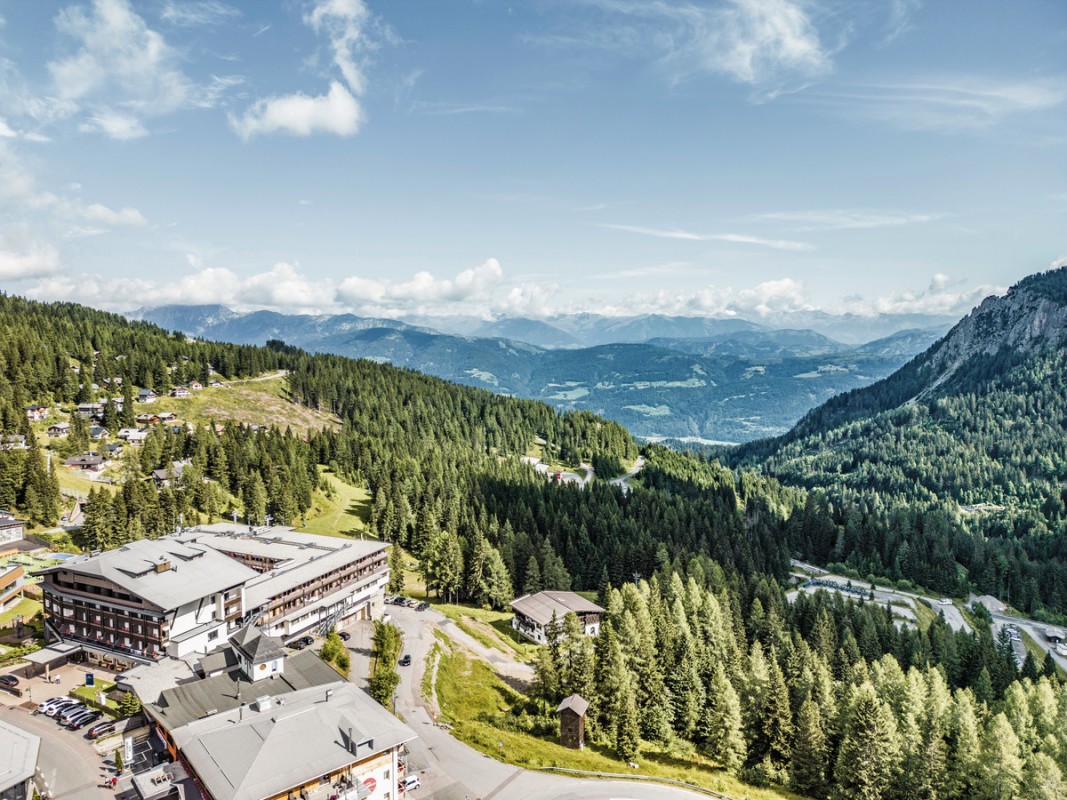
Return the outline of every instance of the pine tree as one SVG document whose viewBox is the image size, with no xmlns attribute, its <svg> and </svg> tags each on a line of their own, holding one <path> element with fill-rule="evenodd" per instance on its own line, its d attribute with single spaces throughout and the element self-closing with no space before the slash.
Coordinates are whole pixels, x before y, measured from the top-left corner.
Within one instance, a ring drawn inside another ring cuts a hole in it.
<svg viewBox="0 0 1067 800">
<path fill-rule="evenodd" d="M 795 739 L 790 768 L 790 785 L 797 793 L 818 796 L 824 793 L 828 752 L 827 741 L 822 719 L 817 704 L 808 698 L 801 706 L 797 718 Z"/>
<path fill-rule="evenodd" d="M 708 752 L 725 770 L 736 774 L 744 763 L 746 752 L 746 745 L 743 730 L 740 700 L 721 663 L 716 663 L 707 693 L 707 700 L 698 725 L 698 731 Z"/>
<path fill-rule="evenodd" d="M 867 682 L 854 689 L 834 770 L 834 777 L 843 796 L 860 800 L 881 800 L 887 796 L 895 772 L 899 749 L 895 721 L 889 709 L 879 699 L 873 687 Z"/>
<path fill-rule="evenodd" d="M 137 714 L 141 711 L 141 702 L 133 692 L 127 691 L 123 695 L 119 703 L 119 711 L 124 718 L 130 718 Z"/>
<path fill-rule="evenodd" d="M 394 543 L 390 548 L 388 563 L 390 572 L 386 591 L 391 594 L 398 595 L 403 594 L 405 585 L 404 568 L 404 560 L 403 553 L 399 544 Z"/>
<path fill-rule="evenodd" d="M 640 750 L 640 743 L 638 713 L 632 682 L 627 675 L 622 684 L 617 713 L 614 738 L 616 751 L 621 758 L 628 763 L 633 763 L 638 757 Z"/>
</svg>

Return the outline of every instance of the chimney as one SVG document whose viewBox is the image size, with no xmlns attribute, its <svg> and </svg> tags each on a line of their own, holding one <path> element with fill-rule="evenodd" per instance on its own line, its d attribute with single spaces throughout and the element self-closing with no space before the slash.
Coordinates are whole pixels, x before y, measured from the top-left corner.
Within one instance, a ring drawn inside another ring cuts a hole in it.
<svg viewBox="0 0 1067 800">
<path fill-rule="evenodd" d="M 267 695 L 256 698 L 256 709 L 260 712 L 270 711 L 272 705 L 272 697 Z"/>
<path fill-rule="evenodd" d="M 332 689 L 327 689 L 325 695 L 326 702 L 329 702 L 330 698 L 332 697 L 333 691 Z"/>
<path fill-rule="evenodd" d="M 353 728 L 350 726 L 348 729 L 348 739 L 349 747 L 353 755 L 357 755 L 357 748 L 356 743 L 353 736 Z"/>
</svg>

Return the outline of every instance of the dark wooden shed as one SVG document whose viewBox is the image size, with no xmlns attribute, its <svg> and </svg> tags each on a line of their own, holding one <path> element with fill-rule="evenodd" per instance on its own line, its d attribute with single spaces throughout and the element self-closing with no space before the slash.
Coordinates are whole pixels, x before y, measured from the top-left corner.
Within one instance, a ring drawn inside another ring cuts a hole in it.
<svg viewBox="0 0 1067 800">
<path fill-rule="evenodd" d="M 585 717 L 589 702 L 577 694 L 572 694 L 561 702 L 557 709 L 560 716 L 560 726 L 561 744 L 566 747 L 581 750 L 584 746 L 584 737 Z"/>
</svg>

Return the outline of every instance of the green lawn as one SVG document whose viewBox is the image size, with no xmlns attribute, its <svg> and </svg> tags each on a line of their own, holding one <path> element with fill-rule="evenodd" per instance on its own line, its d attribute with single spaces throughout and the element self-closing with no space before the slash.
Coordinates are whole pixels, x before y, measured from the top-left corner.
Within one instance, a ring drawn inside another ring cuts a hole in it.
<svg viewBox="0 0 1067 800">
<path fill-rule="evenodd" d="M 298 530 L 310 533 L 334 536 L 349 536 L 366 532 L 370 511 L 371 497 L 368 489 L 353 486 L 343 481 L 321 466 L 320 472 L 330 487 L 332 495 L 328 497 L 322 492 L 315 492 L 312 509 L 306 514 L 306 524 Z"/>
<path fill-rule="evenodd" d="M 497 727 L 490 721 L 499 714 L 506 713 L 524 698 L 505 684 L 484 662 L 471 659 L 446 642 L 437 646 L 440 654 L 436 691 L 442 718 L 451 724 L 456 737 L 490 757 L 531 769 L 554 767 L 612 773 L 636 774 L 684 781 L 739 798 L 754 800 L 779 800 L 799 797 L 785 792 L 751 787 L 716 768 L 712 762 L 687 744 L 669 751 L 644 742 L 638 768 L 634 770 L 607 748 L 589 741 L 581 752 L 564 748 L 555 737 L 543 737 Z"/>
<path fill-rule="evenodd" d="M 23 598 L 14 606 L 0 614 L 0 632 L 7 633 L 13 626 L 14 621 L 17 616 L 22 616 L 25 623 L 29 624 L 30 620 L 39 615 L 42 609 L 42 604 L 38 601 L 27 598 Z"/>
</svg>

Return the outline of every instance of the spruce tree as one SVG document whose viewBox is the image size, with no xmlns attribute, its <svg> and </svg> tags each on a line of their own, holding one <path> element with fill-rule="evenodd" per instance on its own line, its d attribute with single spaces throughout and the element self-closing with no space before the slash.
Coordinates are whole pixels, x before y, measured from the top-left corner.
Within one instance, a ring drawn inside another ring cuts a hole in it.
<svg viewBox="0 0 1067 800">
<path fill-rule="evenodd" d="M 707 699 L 698 724 L 698 733 L 703 740 L 708 753 L 727 771 L 736 774 L 744 763 L 746 752 L 746 745 L 743 730 L 740 700 L 721 663 L 716 663 L 707 693 Z"/>
<path fill-rule="evenodd" d="M 809 698 L 803 702 L 798 713 L 792 758 L 790 764 L 790 786 L 798 793 L 817 796 L 821 796 L 825 790 L 826 770 L 828 752 L 827 739 L 818 705 Z"/>
<path fill-rule="evenodd" d="M 399 544 L 395 543 L 390 548 L 388 563 L 390 572 L 388 583 L 386 589 L 388 593 L 396 595 L 403 594 L 405 585 L 403 553 Z"/>
</svg>

